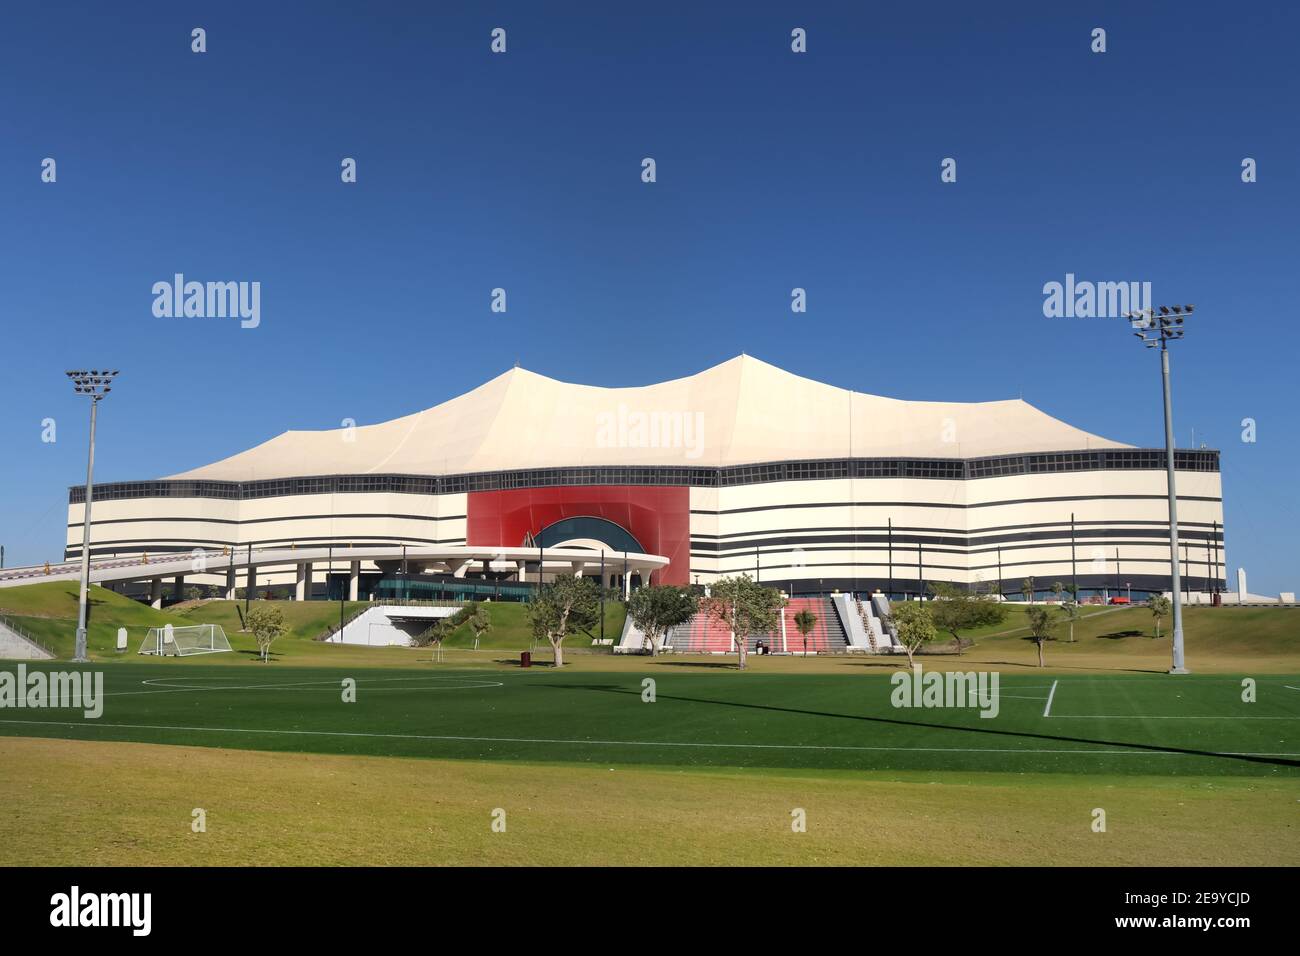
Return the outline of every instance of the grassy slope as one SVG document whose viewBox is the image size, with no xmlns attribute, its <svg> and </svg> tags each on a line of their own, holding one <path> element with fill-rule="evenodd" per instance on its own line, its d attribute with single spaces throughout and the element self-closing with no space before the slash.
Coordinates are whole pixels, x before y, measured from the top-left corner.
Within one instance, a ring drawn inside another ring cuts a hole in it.
<svg viewBox="0 0 1300 956">
<path fill-rule="evenodd" d="M 289 629 L 280 642 L 313 641 L 320 635 L 339 623 L 340 610 L 338 602 L 318 601 L 299 602 L 289 601 L 264 602 L 255 600 L 251 604 L 272 603 L 281 610 Z M 243 601 L 210 600 L 180 606 L 175 612 L 192 624 L 209 623 L 221 625 L 235 648 L 237 639 L 245 639 L 251 649 L 252 639 L 240 634 L 241 622 L 240 613 L 244 606 Z M 356 612 L 368 606 L 367 602 L 344 602 L 344 618 L 349 618 Z"/>
<path fill-rule="evenodd" d="M 250 636 L 239 633 L 242 602 L 212 601 L 189 603 L 162 611 L 94 585 L 89 596 L 88 648 L 92 659 L 115 660 L 117 628 L 128 628 L 130 655 L 134 655 L 148 628 L 172 624 L 177 627 L 203 623 L 220 624 L 236 650 L 251 651 L 254 646 Z M 51 645 L 61 659 L 73 655 L 78 610 L 78 585 L 74 582 L 52 582 L 0 589 L 0 614 L 13 618 L 21 627 Z M 338 620 L 338 604 L 330 602 L 276 602 L 290 628 L 280 644 L 297 645 L 310 656 L 310 643 Z M 344 610 L 348 614 L 366 605 L 351 601 Z"/>
<path fill-rule="evenodd" d="M 60 659 L 73 656 L 78 615 L 79 584 L 75 582 L 45 582 L 37 584 L 0 589 L 0 613 L 12 618 L 24 629 L 49 644 Z M 148 606 L 96 586 L 90 591 L 87 647 L 92 659 L 116 657 L 116 635 L 119 627 L 128 627 L 130 652 L 137 650 L 148 628 L 170 623 L 180 626 L 191 622 L 177 615 L 154 610 Z"/>
<path fill-rule="evenodd" d="M 255 650 L 251 636 L 240 633 L 241 602 L 218 600 L 190 602 L 161 611 L 99 587 L 92 587 L 88 644 L 92 659 L 115 660 L 117 627 L 128 627 L 130 652 L 134 654 L 149 627 L 209 623 L 221 625 L 236 652 L 249 655 Z M 335 662 L 352 666 L 365 661 L 391 667 L 396 657 L 417 658 L 417 654 L 402 654 L 405 648 L 350 648 L 319 645 L 314 639 L 339 622 L 339 606 L 336 602 L 315 601 L 307 602 L 277 601 L 290 630 L 273 647 L 280 660 L 309 664 Z M 50 644 L 61 659 L 72 656 L 78 610 L 76 582 L 51 582 L 0 589 L 0 613 L 13 618 L 21 627 Z M 485 602 L 494 625 L 479 644 L 482 651 L 506 651 L 513 657 L 533 644 L 525 605 L 509 602 Z M 623 627 L 624 609 L 617 601 L 606 606 L 606 636 L 617 641 Z M 450 648 L 473 648 L 473 637 L 468 625 L 462 625 L 443 646 Z M 592 636 L 576 633 L 565 640 L 566 648 L 590 648 Z M 368 606 L 367 602 L 347 602 L 343 610 L 347 618 Z"/>
<path fill-rule="evenodd" d="M 884 778 L 842 773 L 697 772 L 270 753 L 0 737 L 0 800 L 6 808 L 1 865 L 268 865 L 272 864 L 557 865 L 878 864 L 947 865 L 1295 865 L 1295 785 L 1281 781 L 1217 779 L 1211 782 L 1135 777 L 980 774 L 957 782 L 949 774 L 903 773 Z M 791 811 L 798 806 L 807 812 L 807 833 L 791 832 Z M 497 807 L 506 810 L 507 832 L 490 832 L 490 813 Z M 1091 832 L 1092 812 L 1098 806 L 1107 812 L 1107 833 Z M 207 812 L 207 833 L 191 833 L 192 809 Z"/>
<path fill-rule="evenodd" d="M 1195 671 L 1213 672 L 1294 670 L 1300 655 L 1300 610 L 1275 608 L 1186 608 L 1184 614 L 1184 639 L 1189 666 Z M 1075 643 L 1068 642 L 1068 628 L 1063 624 L 1056 628 L 1055 639 L 1046 646 L 1045 655 L 1049 668 L 1064 669 L 1167 670 L 1171 654 L 1168 617 L 1164 622 L 1161 638 L 1155 639 L 1151 614 L 1144 606 L 1093 613 L 1075 623 Z M 1036 651 L 1023 630 L 976 638 L 977 644 L 962 656 L 981 663 L 1036 664 Z M 1025 611 L 1018 607 L 999 630 L 1003 632 L 1019 625 Z"/>
<path fill-rule="evenodd" d="M 509 602 L 488 602 L 480 605 L 488 610 L 493 622 L 492 630 L 486 633 L 480 641 L 480 649 L 518 651 L 530 649 L 533 638 L 527 615 L 527 606 L 521 603 Z M 606 639 L 611 638 L 617 643 L 622 631 L 625 613 L 623 605 L 615 600 L 606 603 L 605 624 Z M 462 624 L 444 643 L 444 648 L 473 648 L 473 634 L 468 624 Z M 598 628 L 590 635 L 578 633 L 566 638 L 563 647 L 589 647 L 593 638 L 600 637 Z"/>
<path fill-rule="evenodd" d="M 1294 672 L 1300 655 L 1300 611 L 1264 608 L 1187 608 L 1184 616 L 1188 663 L 1197 673 Z M 1168 668 L 1170 638 L 1152 639 L 1152 619 L 1145 607 L 1089 610 L 1075 628 L 1076 642 L 1068 643 L 1064 624 L 1045 651 L 1049 672 L 1137 670 L 1158 671 Z M 93 658 L 113 660 L 117 626 L 128 626 L 133 652 L 149 626 L 220 623 L 242 658 L 254 651 L 251 638 L 238 632 L 237 602 L 209 601 L 161 612 L 97 587 L 92 589 L 90 647 Z M 425 659 L 429 652 L 404 649 L 327 646 L 312 640 L 337 621 L 338 605 L 332 602 L 277 602 L 292 630 L 273 647 L 280 663 L 348 666 L 399 666 Z M 53 645 L 61 658 L 71 656 L 76 622 L 76 585 L 65 581 L 0 589 L 0 612 L 14 616 L 22 626 Z M 506 666 L 532 644 L 524 605 L 507 602 L 484 603 L 495 623 L 475 654 L 468 626 L 461 626 L 445 645 L 448 662 L 476 666 Z M 930 668 L 965 667 L 969 664 L 1015 669 L 1036 667 L 1036 652 L 1023 630 L 1025 608 L 1015 605 L 1002 625 L 970 633 L 977 643 L 958 657 L 954 653 L 926 655 L 922 663 Z M 898 659 L 833 656 L 803 660 L 786 658 L 751 659 L 754 666 L 770 672 L 855 672 L 899 667 Z M 602 654 L 594 658 L 574 654 L 572 661 L 580 669 L 636 670 L 647 666 L 680 668 L 686 660 L 711 669 L 727 659 L 708 655 L 669 657 L 653 663 Z M 625 610 L 616 601 L 607 605 L 606 636 L 618 640 Z M 578 650 L 590 645 L 590 638 L 577 634 L 566 641 L 566 647 Z M 347 604 L 348 615 L 365 604 Z M 231 660 L 223 656 L 206 662 Z"/>
</svg>

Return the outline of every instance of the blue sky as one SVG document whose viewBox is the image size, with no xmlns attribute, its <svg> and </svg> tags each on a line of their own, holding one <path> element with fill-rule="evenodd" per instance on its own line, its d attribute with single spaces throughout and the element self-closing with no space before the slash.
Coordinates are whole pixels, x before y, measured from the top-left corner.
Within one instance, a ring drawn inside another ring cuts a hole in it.
<svg viewBox="0 0 1300 956">
<path fill-rule="evenodd" d="M 1045 319 L 1042 284 L 1065 278 L 1151 281 L 1156 302 L 1196 302 L 1198 315 L 1174 355 L 1177 439 L 1222 448 L 1229 566 L 1247 566 L 1253 591 L 1299 590 L 1296 433 L 1297 93 L 1293 48 L 1300 18 L 1293 5 L 929 3 L 901 10 L 855 3 L 44 4 L 8 5 L 0 18 L 0 272 L 5 359 L 0 368 L 0 537 L 11 565 L 60 555 L 68 485 L 84 480 L 86 409 L 62 377 L 64 368 L 109 365 L 124 371 L 100 418 L 97 480 L 157 478 L 229 455 L 286 430 L 380 421 L 440 402 L 518 363 L 554 378 L 597 384 L 639 384 L 692 373 L 743 351 L 829 383 L 901 398 L 975 401 L 1019 396 L 1088 431 L 1147 447 L 1162 444 L 1157 361 L 1114 319 Z M 154 317 L 150 287 L 179 271 L 194 279 L 261 281 L 261 326 L 242 330 L 235 320 Z M 790 53 L 790 29 L 807 28 L 809 53 Z M 489 31 L 506 28 L 508 53 L 489 53 Z M 357 158 L 358 183 L 340 183 L 342 157 Z M 790 289 L 807 288 L 808 313 L 790 312 Z M 488 311 L 493 287 L 507 289 L 508 313 Z M 207 29 L 208 53 L 189 51 L 194 26 Z M 1258 183 L 1241 183 L 1242 158 L 1258 160 Z M 957 183 L 940 183 L 942 158 L 957 159 Z M 644 156 L 656 158 L 658 183 L 639 181 Z M 1107 29 L 1107 53 L 1090 52 L 1092 28 Z M 56 158 L 58 182 L 40 182 L 42 158 Z M 42 419 L 57 421 L 58 442 L 41 442 Z M 1257 442 L 1240 440 L 1245 417 L 1257 421 Z"/>
</svg>

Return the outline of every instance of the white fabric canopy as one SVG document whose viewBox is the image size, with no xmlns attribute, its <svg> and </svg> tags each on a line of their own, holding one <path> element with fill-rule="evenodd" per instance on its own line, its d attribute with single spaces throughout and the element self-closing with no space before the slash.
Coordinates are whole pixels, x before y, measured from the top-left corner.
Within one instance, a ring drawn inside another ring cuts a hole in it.
<svg viewBox="0 0 1300 956">
<path fill-rule="evenodd" d="M 238 455 L 170 477 L 238 481 L 334 474 L 454 474 L 546 467 L 666 465 L 712 467 L 806 458 L 893 457 L 971 458 L 1004 454 L 1130 447 L 1077 429 L 1020 400 L 968 403 L 904 401 L 850 391 L 801 377 L 744 354 L 689 377 L 641 387 L 609 388 L 565 383 L 516 367 L 471 391 L 419 413 L 353 430 L 289 431 Z"/>
</svg>

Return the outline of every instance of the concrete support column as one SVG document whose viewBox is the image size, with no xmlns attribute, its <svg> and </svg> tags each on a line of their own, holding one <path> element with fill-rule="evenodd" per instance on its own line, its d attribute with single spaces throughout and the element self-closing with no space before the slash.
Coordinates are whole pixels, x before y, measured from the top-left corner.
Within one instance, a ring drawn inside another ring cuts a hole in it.
<svg viewBox="0 0 1300 956">
<path fill-rule="evenodd" d="M 246 595 L 247 599 L 251 600 L 256 598 L 255 589 L 256 591 L 256 566 L 250 564 L 246 570 Z"/>
<path fill-rule="evenodd" d="M 296 567 L 295 595 L 294 600 L 299 601 L 304 601 L 310 597 L 311 577 L 311 567 L 310 562 L 299 562 Z"/>
<path fill-rule="evenodd" d="M 352 561 L 350 565 L 349 582 L 349 601 L 357 601 L 359 598 L 359 585 L 360 561 Z"/>
<path fill-rule="evenodd" d="M 232 566 L 227 569 L 225 593 L 225 599 L 229 601 L 235 600 L 236 588 L 236 569 Z"/>
<path fill-rule="evenodd" d="M 173 601 L 178 602 L 184 599 L 183 589 L 185 580 L 183 575 L 179 575 L 174 578 L 173 585 Z"/>
<path fill-rule="evenodd" d="M 162 603 L 162 579 L 156 577 L 151 579 L 150 604 L 155 609 L 161 609 Z"/>
<path fill-rule="evenodd" d="M 630 568 L 624 576 L 623 585 L 623 592 L 624 600 L 630 599 L 631 587 L 631 581 L 632 571 Z"/>
<path fill-rule="evenodd" d="M 583 577 L 586 564 L 586 561 L 575 561 L 571 563 L 571 573 L 576 577 Z"/>
</svg>

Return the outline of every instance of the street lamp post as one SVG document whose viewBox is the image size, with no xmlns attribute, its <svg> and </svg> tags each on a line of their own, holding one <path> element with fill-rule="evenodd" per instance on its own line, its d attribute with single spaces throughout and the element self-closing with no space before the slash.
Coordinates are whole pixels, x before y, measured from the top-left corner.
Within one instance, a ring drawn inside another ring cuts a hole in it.
<svg viewBox="0 0 1300 956">
<path fill-rule="evenodd" d="M 93 496 L 93 475 L 95 436 L 98 404 L 111 388 L 118 371 L 82 370 L 72 370 L 65 373 L 72 382 L 76 393 L 89 396 L 91 400 L 87 477 L 85 486 L 78 623 L 76 632 L 74 662 L 87 662 L 87 625 L 91 515 Z"/>
<path fill-rule="evenodd" d="M 1163 394 L 1170 543 L 1170 559 L 1173 625 L 1171 674 L 1180 675 L 1190 673 L 1185 666 L 1181 603 L 1181 587 L 1178 548 L 1179 543 L 1170 374 L 1168 342 L 1184 337 L 1184 319 L 1193 312 L 1193 305 L 1151 308 L 1126 314 L 1135 330 L 1134 335 L 1142 340 L 1146 347 L 1160 350 Z"/>
</svg>

